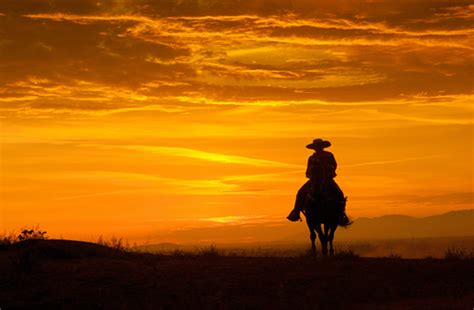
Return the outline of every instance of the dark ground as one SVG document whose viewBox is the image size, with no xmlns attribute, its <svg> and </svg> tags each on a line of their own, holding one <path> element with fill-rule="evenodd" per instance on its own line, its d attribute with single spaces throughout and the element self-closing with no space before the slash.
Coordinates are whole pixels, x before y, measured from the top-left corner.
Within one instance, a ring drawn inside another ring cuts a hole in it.
<svg viewBox="0 0 474 310">
<path fill-rule="evenodd" d="M 359 258 L 348 255 L 324 259 L 308 257 L 294 258 L 264 257 L 239 257 L 219 256 L 211 251 L 195 255 L 158 255 L 125 253 L 94 244 L 60 240 L 33 240 L 0 249 L 0 310 L 19 309 L 173 309 L 177 308 L 286 309 L 474 309 L 474 261 L 470 259 L 426 259 L 410 260 L 398 258 Z"/>
</svg>

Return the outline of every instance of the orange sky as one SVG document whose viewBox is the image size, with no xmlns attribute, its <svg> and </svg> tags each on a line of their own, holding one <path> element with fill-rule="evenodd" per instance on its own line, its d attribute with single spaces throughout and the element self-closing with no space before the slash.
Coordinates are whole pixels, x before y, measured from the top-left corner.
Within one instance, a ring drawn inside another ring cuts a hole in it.
<svg viewBox="0 0 474 310">
<path fill-rule="evenodd" d="M 275 225 L 282 221 L 292 207 L 296 190 L 305 182 L 304 171 L 309 151 L 303 147 L 315 137 L 327 138 L 339 164 L 337 181 L 349 198 L 348 209 L 352 217 L 400 214 L 423 216 L 473 207 L 474 6 L 471 1 L 403 1 L 226 0 L 176 0 L 80 1 L 2 0 L 0 7 L 0 227 L 7 231 L 38 222 L 54 236 L 88 239 L 113 233 L 132 240 L 159 239 L 161 234 L 180 229 L 232 224 Z"/>
</svg>

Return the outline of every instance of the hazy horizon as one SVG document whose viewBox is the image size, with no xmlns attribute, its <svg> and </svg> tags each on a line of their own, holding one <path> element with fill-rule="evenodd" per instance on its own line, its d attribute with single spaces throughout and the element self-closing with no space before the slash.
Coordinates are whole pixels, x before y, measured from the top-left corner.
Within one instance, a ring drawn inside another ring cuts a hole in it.
<svg viewBox="0 0 474 310">
<path fill-rule="evenodd" d="M 261 218 L 251 219 L 247 218 L 216 222 L 196 221 L 179 226 L 179 220 L 175 221 L 177 228 L 171 229 L 162 227 L 153 222 L 144 229 L 132 234 L 127 230 L 115 230 L 105 227 L 103 231 L 79 235 L 71 234 L 69 230 L 59 231 L 39 224 L 33 225 L 26 225 L 10 231 L 3 230 L 5 235 L 17 235 L 23 228 L 47 231 L 46 237 L 53 239 L 72 239 L 89 242 L 120 240 L 129 245 L 143 246 L 161 244 L 173 244 L 188 247 L 216 245 L 227 247 L 231 245 L 244 248 L 256 246 L 263 246 L 278 249 L 295 246 L 308 245 L 308 229 L 303 217 L 303 222 L 290 223 L 284 218 Z M 405 215 L 393 214 L 370 218 L 366 217 L 354 218 L 354 223 L 347 229 L 339 228 L 337 232 L 337 242 L 342 244 L 363 242 L 376 243 L 388 241 L 398 241 L 404 243 L 404 240 L 444 239 L 455 240 L 466 238 L 470 240 L 467 245 L 469 249 L 474 246 L 474 225 L 474 209 L 462 210 L 424 217 L 413 217 Z M 438 242 L 431 242 L 437 250 L 440 250 Z"/>
</svg>

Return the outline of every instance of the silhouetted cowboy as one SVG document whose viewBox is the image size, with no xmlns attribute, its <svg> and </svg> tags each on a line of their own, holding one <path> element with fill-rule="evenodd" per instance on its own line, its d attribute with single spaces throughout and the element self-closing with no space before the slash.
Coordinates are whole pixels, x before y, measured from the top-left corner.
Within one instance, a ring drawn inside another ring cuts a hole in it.
<svg viewBox="0 0 474 310">
<path fill-rule="evenodd" d="M 324 150 L 327 147 L 331 146 L 331 142 L 320 139 L 315 139 L 312 143 L 306 146 L 308 149 L 312 149 L 316 152 L 309 157 L 306 173 L 306 177 L 310 179 L 301 187 L 297 194 L 295 206 L 287 218 L 291 221 L 296 221 L 300 220 L 300 213 L 304 208 L 305 202 L 309 194 L 316 195 L 327 195 L 341 201 L 344 200 L 344 195 L 342 191 L 334 180 L 336 173 L 337 163 L 332 153 Z M 344 210 L 342 210 L 341 219 L 341 224 L 348 221 L 347 217 Z"/>
</svg>

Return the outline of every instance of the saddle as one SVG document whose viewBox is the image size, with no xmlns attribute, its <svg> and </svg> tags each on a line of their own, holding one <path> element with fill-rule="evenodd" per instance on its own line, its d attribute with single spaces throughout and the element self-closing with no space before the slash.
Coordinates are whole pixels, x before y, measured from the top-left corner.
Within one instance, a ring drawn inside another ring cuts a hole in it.
<svg viewBox="0 0 474 310">
<path fill-rule="evenodd" d="M 341 216 L 344 215 L 346 200 L 348 198 L 337 194 L 336 192 L 331 189 L 330 183 L 321 182 L 319 183 L 312 183 L 310 188 L 307 193 L 307 199 L 311 205 L 317 204 L 325 207 L 329 206 L 336 209 Z"/>
<path fill-rule="evenodd" d="M 331 185 L 333 185 L 331 183 L 321 182 L 316 183 L 316 182 L 310 184 L 310 188 L 307 192 L 307 197 L 312 200 L 314 201 L 318 200 L 319 201 L 329 202 L 330 201 L 343 201 L 345 197 L 342 197 L 336 193 L 333 189 Z"/>
</svg>

